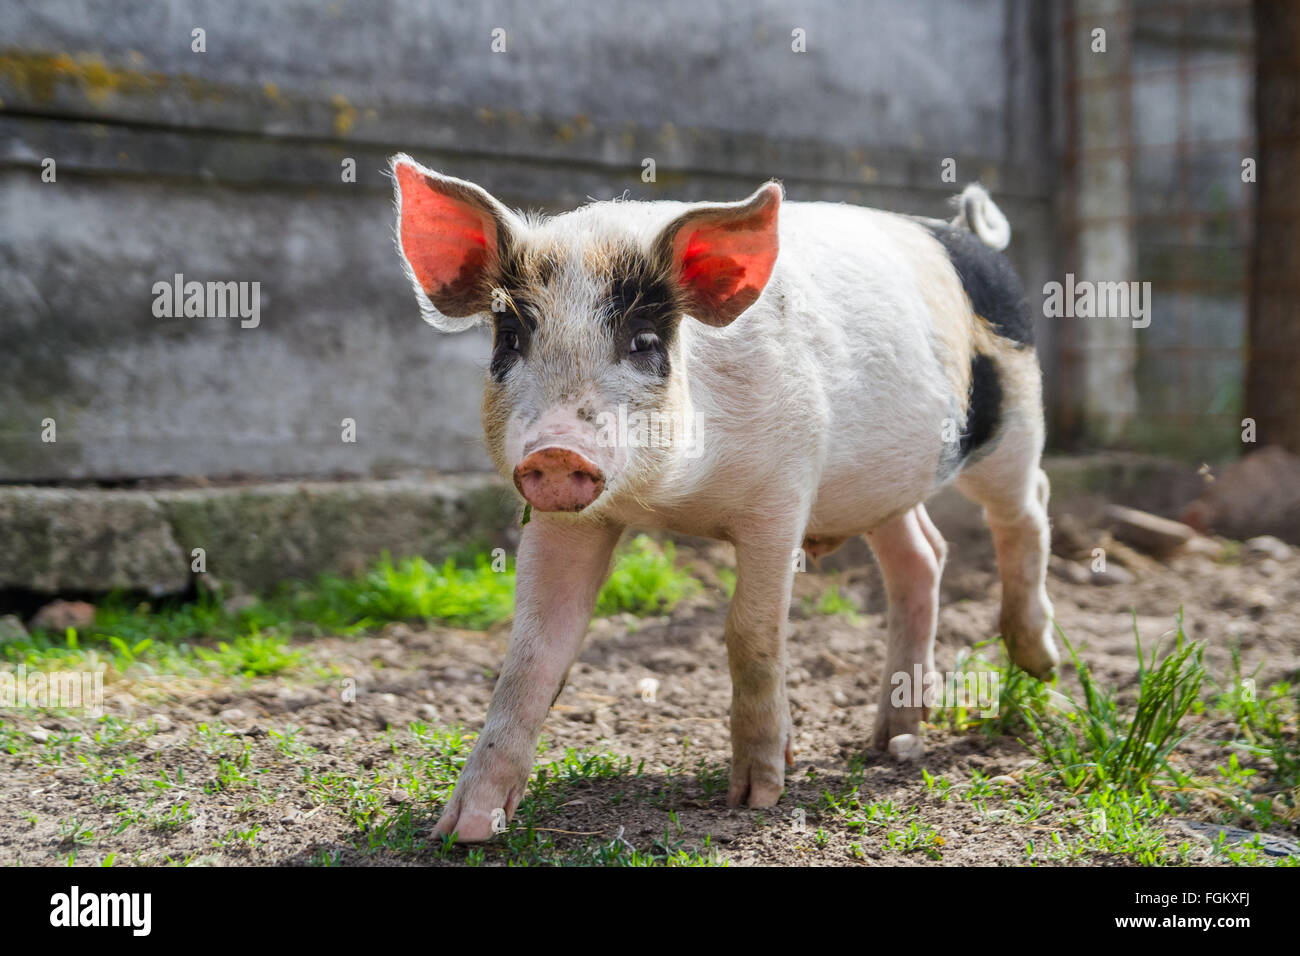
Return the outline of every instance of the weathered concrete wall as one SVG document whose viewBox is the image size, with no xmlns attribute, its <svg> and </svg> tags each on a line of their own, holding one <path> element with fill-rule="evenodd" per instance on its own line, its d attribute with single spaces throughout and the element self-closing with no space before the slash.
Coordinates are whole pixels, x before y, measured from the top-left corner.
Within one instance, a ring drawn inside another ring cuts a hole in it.
<svg viewBox="0 0 1300 956">
<path fill-rule="evenodd" d="M 13 589 L 43 593 L 130 591 L 157 595 L 186 593 L 199 576 L 193 569 L 200 548 L 205 580 L 238 591 L 267 591 L 284 579 L 310 579 L 321 574 L 359 575 L 386 551 L 394 556 L 425 555 L 440 561 L 449 555 L 517 544 L 518 502 L 495 475 L 471 474 L 428 479 L 274 483 L 215 488 L 118 491 L 96 489 L 0 487 L 0 539 L 9 545 L 0 551 L 0 592 Z"/>
<path fill-rule="evenodd" d="M 0 481 L 224 475 L 384 474 L 410 468 L 462 470 L 486 467 L 478 436 L 478 383 L 488 355 L 485 335 L 441 336 L 420 322 L 392 249 L 385 156 L 404 148 L 431 165 L 481 182 L 510 203 L 557 208 L 591 197 L 732 198 L 772 175 L 783 178 L 792 199 L 838 199 L 941 215 L 955 186 L 939 180 L 941 159 L 956 158 L 958 183 L 979 178 L 992 187 L 1017 231 L 1012 251 L 1032 290 L 1055 272 L 1049 13 L 1033 0 L 887 0 L 862 6 L 815 0 L 792 9 L 776 0 L 700 4 L 690 0 L 613 4 L 590 0 L 432 4 L 408 0 L 263 3 L 10 0 L 0 13 Z M 234 318 L 154 318 L 152 286 L 179 273 L 188 280 L 261 282 L 261 323 L 246 329 Z M 357 443 L 340 441 L 341 419 L 357 420 Z M 643 158 L 657 161 L 657 183 L 640 181 Z M 342 182 L 340 163 L 355 158 L 357 182 Z M 795 28 L 806 30 L 807 53 L 790 49 Z M 57 442 L 40 440 L 45 418 L 56 420 Z M 194 28 L 206 30 L 206 53 L 191 50 Z M 41 181 L 45 158 L 57 162 L 55 182 Z M 495 28 L 505 30 L 505 53 L 491 51 Z"/>
<path fill-rule="evenodd" d="M 284 579 L 310 580 L 321 574 L 360 574 L 386 551 L 395 558 L 418 554 L 438 563 L 450 556 L 502 547 L 513 553 L 518 542 L 520 514 L 518 499 L 496 475 L 466 474 L 418 480 L 303 481 L 186 489 L 120 490 L 0 486 L 0 557 L 0 594 L 12 590 L 41 594 L 98 593 L 120 590 L 158 595 L 183 594 L 200 583 L 229 592 L 267 592 Z M 1204 482 L 1192 466 L 1161 459 L 1110 453 L 1101 455 L 1043 459 L 1053 490 L 1053 509 L 1092 495 L 1173 515 L 1200 492 Z M 946 535 L 951 515 L 964 514 L 963 522 L 983 524 L 979 510 L 949 487 L 931 504 Z M 202 548 L 206 571 L 193 572 L 195 548 Z"/>
</svg>

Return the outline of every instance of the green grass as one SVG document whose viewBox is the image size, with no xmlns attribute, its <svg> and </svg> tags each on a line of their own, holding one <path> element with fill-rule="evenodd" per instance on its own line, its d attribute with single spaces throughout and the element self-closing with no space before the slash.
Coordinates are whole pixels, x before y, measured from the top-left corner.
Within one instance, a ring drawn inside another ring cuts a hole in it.
<svg viewBox="0 0 1300 956">
<path fill-rule="evenodd" d="M 646 535 L 638 535 L 629 544 L 617 562 L 597 601 L 596 614 L 606 616 L 622 612 L 648 616 L 667 612 L 684 598 L 699 592 L 699 581 L 675 566 L 675 550 L 671 541 L 659 545 Z"/>
<path fill-rule="evenodd" d="M 725 595 L 728 600 L 734 597 L 737 581 L 737 576 L 736 571 L 726 566 L 722 566 L 717 569 L 717 574 Z"/>
<path fill-rule="evenodd" d="M 379 626 L 386 622 L 415 620 L 432 621 L 470 629 L 483 629 L 509 617 L 514 609 L 514 573 L 493 571 L 490 560 L 480 554 L 472 567 L 459 567 L 451 557 L 438 567 L 420 557 L 407 558 L 396 564 L 386 557 L 370 572 L 357 580 L 325 578 L 311 598 L 299 602 L 294 609 L 302 619 L 318 622 L 337 621 L 344 629 Z"/>
<path fill-rule="evenodd" d="M 1300 700 L 1291 682 L 1280 682 L 1259 693 L 1252 679 L 1242 676 L 1239 657 L 1234 655 L 1233 674 L 1207 699 L 1202 695 L 1207 676 L 1203 661 L 1204 645 L 1186 639 L 1180 613 L 1172 636 L 1146 649 L 1134 626 L 1137 687 L 1121 697 L 1115 688 L 1102 686 L 1062 633 L 1082 690 L 1078 698 L 1022 673 L 1004 661 L 994 666 L 982 656 L 983 644 L 958 657 L 957 671 L 996 669 L 1001 691 L 997 716 L 989 718 L 955 707 L 943 712 L 943 722 L 956 732 L 981 731 L 991 738 L 1016 734 L 1040 762 L 1017 776 L 1015 788 L 997 784 L 975 773 L 968 784 L 958 784 L 922 771 L 928 789 L 939 801 L 966 801 L 991 820 L 1031 825 L 1051 832 L 1026 841 L 1025 862 L 1059 863 L 1122 856 L 1144 866 L 1194 863 L 1198 851 L 1192 841 L 1170 842 L 1170 820 L 1194 812 L 1190 801 L 1199 795 L 1228 806 L 1219 823 L 1296 830 L 1297 761 L 1296 715 Z M 1204 725 L 1207 711 L 1216 711 L 1232 720 L 1236 737 L 1222 744 L 1232 751 L 1213 779 L 1195 779 L 1172 759 L 1182 743 Z M 1231 844 L 1220 838 L 1207 851 L 1214 860 L 1237 865 L 1298 865 L 1300 858 L 1267 856 L 1255 843 Z M 837 808 L 847 796 L 828 794 L 822 805 Z M 906 830 L 895 839 L 895 849 L 911 841 Z"/>
<path fill-rule="evenodd" d="M 219 641 L 215 650 L 197 646 L 194 651 L 199 658 L 214 664 L 225 674 L 240 674 L 246 677 L 259 677 L 277 673 L 295 666 L 302 660 L 302 652 L 287 648 L 283 639 L 255 630 L 249 634 L 239 636 L 230 642 Z"/>
<path fill-rule="evenodd" d="M 1216 768 L 1217 779 L 1203 784 L 1228 805 L 1229 812 L 1222 821 L 1265 828 L 1281 825 L 1294 827 L 1300 817 L 1300 728 L 1296 727 L 1300 712 L 1300 685 L 1283 680 L 1261 689 L 1255 678 L 1259 670 L 1249 676 L 1242 675 L 1240 649 L 1232 648 L 1232 671 L 1210 699 L 1210 711 L 1227 717 L 1234 724 L 1233 737 L 1220 743 L 1230 750 L 1228 760 Z"/>
<path fill-rule="evenodd" d="M 204 589 L 193 601 L 132 602 L 117 594 L 97 605 L 94 626 L 82 632 L 33 632 L 28 638 L 0 644 L 0 660 L 48 670 L 106 670 L 117 675 L 127 673 L 263 677 L 303 667 L 305 656 L 288 645 L 293 635 L 358 635 L 395 621 L 415 621 L 482 630 L 506 620 L 513 614 L 515 579 L 513 567 L 495 571 L 488 556 L 479 555 L 467 563 L 450 558 L 438 565 L 416 556 L 394 562 L 386 556 L 368 572 L 352 579 L 326 575 L 311 583 L 288 583 L 274 593 L 233 610 L 217 596 Z M 597 601 L 597 615 L 627 612 L 639 615 L 664 614 L 701 587 L 695 577 L 676 567 L 674 547 L 640 535 L 626 545 Z"/>
<path fill-rule="evenodd" d="M 842 592 L 837 582 L 825 588 L 817 599 L 805 598 L 803 602 L 804 613 L 808 615 L 841 616 L 853 623 L 862 623 L 861 609 L 855 600 Z"/>
<path fill-rule="evenodd" d="M 1248 684 L 1241 678 L 1239 653 L 1234 651 L 1234 677 L 1231 695 L 1231 713 L 1240 731 L 1237 745 L 1251 754 L 1271 760 L 1276 768 L 1275 778 L 1284 789 L 1292 791 L 1290 805 L 1294 807 L 1295 790 L 1300 789 L 1300 736 L 1297 732 L 1297 717 L 1300 713 L 1300 685 L 1282 681 L 1272 684 L 1261 693 L 1252 681 Z"/>
<path fill-rule="evenodd" d="M 1131 707 L 1121 707 L 1114 688 L 1102 688 L 1062 632 L 1061 636 L 1074 662 L 1083 695 L 1082 702 L 1067 698 L 1070 707 L 1060 710 L 1022 712 L 1040 759 L 1073 791 L 1105 785 L 1143 789 L 1159 775 L 1176 785 L 1183 783 L 1183 775 L 1169 763 L 1169 757 L 1186 736 L 1180 727 L 1184 717 L 1198 704 L 1205 675 L 1202 644 L 1185 640 L 1180 613 L 1173 645 L 1162 656 L 1158 642 L 1146 658 L 1134 623 L 1138 679 L 1137 696 Z"/>
<path fill-rule="evenodd" d="M 921 810 L 916 807 L 903 808 L 891 800 L 871 801 L 863 797 L 862 788 L 867 767 L 861 756 L 850 758 L 849 765 L 836 790 L 824 790 L 816 804 L 806 812 L 824 823 L 817 831 L 822 832 L 826 823 L 836 824 L 854 835 L 854 855 L 860 857 L 862 843 L 876 843 L 881 849 L 903 856 L 916 853 L 936 861 L 941 860 L 944 842 L 935 829 L 921 818 Z M 823 838 L 815 841 L 823 846 L 827 840 Z"/>
<path fill-rule="evenodd" d="M 1052 687 L 1011 664 L 1001 641 L 997 639 L 978 643 L 970 647 L 959 650 L 953 669 L 956 673 L 966 675 L 986 675 L 985 680 L 989 685 L 996 676 L 998 695 L 997 699 L 998 713 L 988 717 L 973 706 L 947 706 L 935 715 L 940 724 L 956 732 L 980 731 L 990 740 L 1027 731 L 1026 715 L 1047 712 L 1051 706 Z M 997 662 L 989 659 L 985 652 L 996 645 L 1000 652 Z"/>
</svg>

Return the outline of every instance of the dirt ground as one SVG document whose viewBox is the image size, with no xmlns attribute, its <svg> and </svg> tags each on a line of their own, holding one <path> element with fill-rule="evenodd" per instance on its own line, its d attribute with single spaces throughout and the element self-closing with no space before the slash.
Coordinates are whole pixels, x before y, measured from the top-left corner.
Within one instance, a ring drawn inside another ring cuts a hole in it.
<svg viewBox="0 0 1300 956">
<path fill-rule="evenodd" d="M 928 725 L 920 764 L 902 764 L 867 749 L 884 665 L 883 595 L 864 545 L 854 543 L 797 579 L 789 645 L 789 679 L 797 752 L 780 805 L 768 811 L 725 807 L 730 687 L 723 642 L 725 599 L 716 569 L 732 563 L 728 546 L 684 541 L 678 551 L 706 586 L 663 618 L 597 620 L 545 727 L 542 765 L 573 748 L 628 756 L 641 773 L 579 779 L 535 822 L 559 845 L 623 840 L 643 850 L 659 839 L 737 865 L 1006 865 L 1026 862 L 1027 845 L 1072 826 L 1068 799 L 1042 819 L 1023 819 L 998 801 L 947 800 L 926 774 L 961 787 L 976 775 L 998 779 L 999 794 L 1012 795 L 1033 758 L 1022 743 Z M 175 862 L 299 865 L 311 863 L 456 865 L 465 862 L 465 848 L 442 854 L 424 844 L 439 807 L 395 786 L 380 803 L 384 814 L 410 808 L 411 845 L 369 853 L 356 818 L 303 783 L 309 776 L 364 780 L 401 762 L 411 746 L 401 730 L 412 722 L 479 728 L 509 633 L 506 625 L 487 632 L 391 625 L 376 637 L 303 640 L 309 658 L 355 680 L 356 701 L 343 702 L 339 677 L 253 680 L 240 685 L 144 678 L 107 688 L 108 711 L 142 723 L 153 713 L 166 716 L 154 730 L 120 744 L 133 773 L 98 778 L 73 756 L 56 763 L 0 752 L 0 864 L 93 863 L 113 853 L 117 864 Z M 1247 673 L 1262 663 L 1261 686 L 1300 670 L 1300 551 L 1284 561 L 1236 551 L 1221 559 L 1190 553 L 1160 564 L 1113 545 L 1109 560 L 1129 563 L 1124 581 L 1092 584 L 1055 557 L 1049 586 L 1060 627 L 1103 682 L 1131 689 L 1136 679 L 1132 614 L 1145 641 L 1170 632 L 1181 606 L 1189 636 L 1206 642 L 1209 674 L 1227 675 L 1233 643 L 1240 645 Z M 936 657 L 940 671 L 952 670 L 959 652 L 996 633 L 998 588 L 988 536 L 970 508 L 942 501 L 931 511 L 950 542 Z M 860 830 L 838 826 L 816 810 L 822 792 L 839 789 L 856 769 L 864 801 L 893 801 L 902 820 L 919 819 L 939 837 L 928 852 L 908 852 Z M 212 775 L 217 756 L 200 745 L 195 727 L 218 718 L 248 745 L 248 765 L 259 781 L 245 800 L 226 790 L 206 794 L 194 783 Z M 1204 774 L 1225 760 L 1223 728 L 1210 716 L 1193 716 L 1193 733 L 1177 757 L 1184 767 Z M 1059 551 L 1102 541 L 1085 502 L 1072 517 L 1055 516 Z M 865 610 L 857 620 L 816 613 L 805 605 L 837 581 Z M 114 834 L 122 818 L 180 800 L 182 790 L 191 815 L 179 825 L 132 826 Z M 17 727 L 58 735 L 92 732 L 77 718 L 19 714 Z M 1193 797 L 1182 815 L 1191 820 L 1220 820 L 1220 808 Z M 289 760 L 274 731 L 302 727 L 296 740 L 311 747 Z M 1090 850 L 1068 862 L 1126 865 L 1130 858 Z M 257 826 L 256 840 L 217 847 L 214 838 Z M 1169 821 L 1168 840 L 1202 846 L 1186 826 Z M 659 682 L 651 701 L 640 692 L 646 677 Z M 140 781 L 189 779 L 180 789 Z M 505 862 L 489 843 L 482 862 Z M 1206 852 L 1193 848 L 1189 862 L 1206 862 Z"/>
</svg>

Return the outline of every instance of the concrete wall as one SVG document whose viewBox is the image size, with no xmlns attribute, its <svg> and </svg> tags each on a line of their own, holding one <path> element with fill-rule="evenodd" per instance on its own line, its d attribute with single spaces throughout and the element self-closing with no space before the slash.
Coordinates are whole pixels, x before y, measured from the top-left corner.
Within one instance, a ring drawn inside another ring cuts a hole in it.
<svg viewBox="0 0 1300 956">
<path fill-rule="evenodd" d="M 1016 229 L 1012 252 L 1032 291 L 1056 273 L 1054 235 L 1053 11 L 1032 0 L 881 0 L 868 4 L 751 2 L 539 0 L 431 4 L 417 0 L 234 2 L 8 0 L 0 18 L 0 481 L 32 481 L 191 475 L 387 474 L 410 469 L 470 470 L 488 466 L 478 438 L 478 385 L 488 356 L 485 334 L 442 337 L 420 321 L 392 250 L 386 155 L 400 148 L 447 172 L 477 180 L 512 204 L 558 208 L 592 198 L 736 198 L 770 176 L 783 177 L 792 199 L 838 199 L 941 215 L 955 186 L 940 181 L 940 160 L 955 157 L 959 183 L 979 178 L 992 187 Z M 261 324 L 247 329 L 233 318 L 155 318 L 152 286 L 178 273 L 189 279 L 261 282 Z M 339 439 L 345 416 L 357 421 L 356 444 Z M 657 183 L 640 181 L 645 157 L 657 161 Z M 807 53 L 791 52 L 794 28 L 806 30 Z M 342 182 L 343 159 L 356 159 L 357 182 Z M 190 49 L 195 27 L 206 30 L 206 53 Z M 40 440 L 45 418 L 56 420 L 57 442 Z M 40 179 L 45 158 L 56 160 L 56 181 Z M 491 51 L 495 28 L 505 30 L 506 52 Z"/>
</svg>

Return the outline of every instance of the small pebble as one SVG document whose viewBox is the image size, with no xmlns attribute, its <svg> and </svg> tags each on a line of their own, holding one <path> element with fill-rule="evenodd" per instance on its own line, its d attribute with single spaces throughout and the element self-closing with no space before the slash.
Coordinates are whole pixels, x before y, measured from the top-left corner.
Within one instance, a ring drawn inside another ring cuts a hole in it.
<svg viewBox="0 0 1300 956">
<path fill-rule="evenodd" d="M 920 739 L 915 734 L 902 734 L 894 737 L 889 741 L 888 750 L 891 756 L 898 762 L 910 762 L 920 759 L 924 754 L 924 747 Z"/>
<path fill-rule="evenodd" d="M 1258 557 L 1267 557 L 1280 562 L 1285 562 L 1290 559 L 1292 552 L 1291 547 L 1280 539 L 1270 535 L 1264 535 L 1248 539 L 1244 544 L 1244 549 L 1247 555 Z"/>
</svg>

